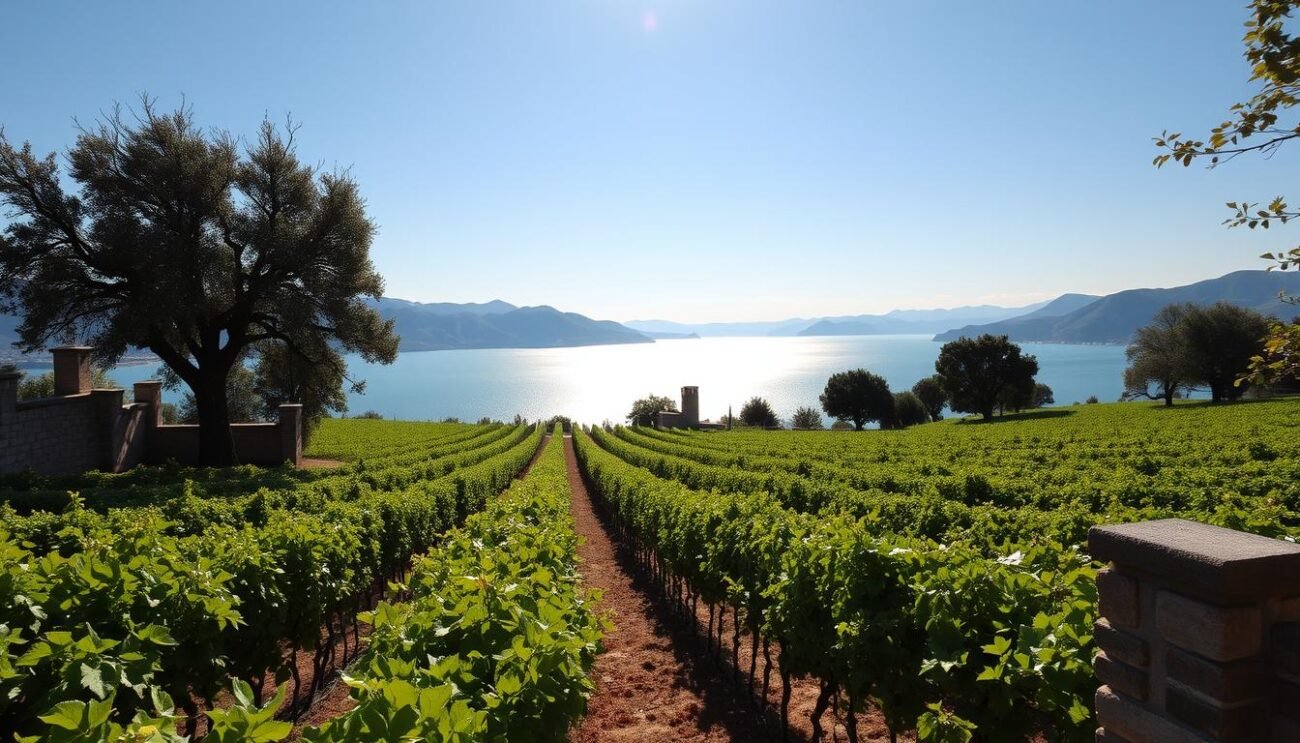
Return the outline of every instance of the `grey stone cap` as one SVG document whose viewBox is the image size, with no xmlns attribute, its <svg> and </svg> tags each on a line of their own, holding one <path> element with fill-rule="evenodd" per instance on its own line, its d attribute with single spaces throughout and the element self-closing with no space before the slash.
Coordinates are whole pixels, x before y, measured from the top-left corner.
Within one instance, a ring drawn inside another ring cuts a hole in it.
<svg viewBox="0 0 1300 743">
<path fill-rule="evenodd" d="M 1088 538 L 1089 550 L 1095 559 L 1150 573 L 1205 600 L 1226 602 L 1259 600 L 1265 598 L 1300 594 L 1300 546 L 1292 543 L 1182 519 L 1164 519 L 1155 521 L 1091 527 Z"/>
</svg>

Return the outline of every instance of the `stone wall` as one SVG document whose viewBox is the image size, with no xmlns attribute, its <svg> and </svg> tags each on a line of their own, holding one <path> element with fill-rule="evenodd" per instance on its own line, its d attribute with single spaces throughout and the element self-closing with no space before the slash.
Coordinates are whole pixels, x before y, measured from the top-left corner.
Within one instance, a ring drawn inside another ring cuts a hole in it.
<svg viewBox="0 0 1300 743">
<path fill-rule="evenodd" d="M 1096 656 L 1098 741 L 1300 741 L 1300 545 L 1178 519 L 1166 520 L 1092 528 L 1088 544 L 1094 558 L 1111 564 L 1098 576 L 1099 614 L 1095 637 L 1101 652 Z"/>
<path fill-rule="evenodd" d="M 42 474 L 66 474 L 98 469 L 117 473 L 143 462 L 160 463 L 173 460 L 186 465 L 198 463 L 198 427 L 161 425 L 161 382 L 153 381 L 135 384 L 135 403 L 125 405 L 123 390 L 91 390 L 90 348 L 68 347 L 54 349 L 55 397 L 17 402 L 17 390 L 22 373 L 0 373 L 0 473 L 32 471 Z M 301 405 L 283 405 L 277 422 L 231 426 L 239 463 L 272 466 L 288 462 L 298 466 L 302 461 Z"/>
</svg>

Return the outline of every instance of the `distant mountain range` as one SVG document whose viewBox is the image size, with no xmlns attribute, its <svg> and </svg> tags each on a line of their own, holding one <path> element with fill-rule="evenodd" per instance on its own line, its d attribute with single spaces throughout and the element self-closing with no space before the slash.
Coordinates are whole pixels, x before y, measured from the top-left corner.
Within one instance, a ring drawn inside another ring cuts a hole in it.
<svg viewBox="0 0 1300 743">
<path fill-rule="evenodd" d="M 1066 294 L 1035 312 L 993 323 L 969 325 L 937 334 L 933 340 L 946 342 L 964 336 L 970 337 L 986 333 L 1009 336 L 1013 341 L 1068 343 L 1127 343 L 1138 328 L 1149 323 L 1157 312 L 1167 304 L 1188 302 L 1203 305 L 1223 301 L 1285 319 L 1300 313 L 1300 308 L 1280 301 L 1278 294 L 1300 295 L 1300 272 L 1237 271 L 1221 277 L 1174 288 L 1128 290 L 1101 297 Z"/>
<path fill-rule="evenodd" d="M 420 303 L 382 297 L 375 305 L 382 316 L 395 320 L 401 351 L 500 348 L 543 348 L 654 342 L 650 337 L 612 321 L 597 321 L 576 313 L 562 312 L 550 306 L 520 307 L 498 300 L 480 304 Z"/>
<path fill-rule="evenodd" d="M 1003 334 L 1022 342 L 1091 343 L 1126 343 L 1137 328 L 1148 323 L 1160 308 L 1175 301 L 1202 304 L 1225 301 L 1286 319 L 1300 313 L 1300 308 L 1280 301 L 1277 294 L 1300 295 L 1300 272 L 1237 271 L 1218 278 L 1167 289 L 1133 289 L 1105 296 L 1066 294 L 1047 302 L 1012 308 L 987 305 L 933 310 L 896 310 L 885 314 L 803 318 L 764 322 L 686 324 L 660 320 L 618 322 L 597 320 L 548 306 L 521 307 L 499 300 L 482 303 L 422 303 L 384 297 L 371 303 L 383 316 L 395 320 L 401 351 L 501 348 L 544 348 L 637 343 L 716 336 L 829 336 L 933 333 L 936 342 L 986 333 Z M 16 359 L 17 317 L 0 314 L 0 359 Z"/>
<path fill-rule="evenodd" d="M 625 326 L 647 333 L 695 334 L 702 337 L 715 336 L 766 336 L 770 337 L 936 333 L 965 324 L 987 323 L 1019 316 L 1045 306 L 1044 302 L 1022 307 L 1010 308 L 990 305 L 970 306 L 947 309 L 913 310 L 895 310 L 884 314 L 802 318 L 796 318 L 767 322 L 716 323 L 686 324 L 660 320 L 627 321 Z"/>
</svg>

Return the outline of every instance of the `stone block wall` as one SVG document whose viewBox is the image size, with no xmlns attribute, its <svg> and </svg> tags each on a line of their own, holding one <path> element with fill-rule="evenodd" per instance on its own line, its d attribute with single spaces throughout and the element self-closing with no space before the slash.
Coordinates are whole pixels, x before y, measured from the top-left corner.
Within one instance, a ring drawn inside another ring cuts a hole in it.
<svg viewBox="0 0 1300 743">
<path fill-rule="evenodd" d="M 1097 740 L 1136 743 L 1148 741 L 1300 741 L 1300 577 L 1300 545 L 1178 519 L 1092 528 L 1088 545 L 1094 557 L 1110 564 L 1098 577 L 1099 615 L 1095 636 L 1099 649 L 1094 668 L 1101 685 L 1096 694 Z"/>
<path fill-rule="evenodd" d="M 55 397 L 18 402 L 17 392 L 22 373 L 0 373 L 0 473 L 32 471 L 42 474 L 66 474 L 98 469 L 119 473 L 141 462 L 159 463 L 173 460 L 185 464 L 198 463 L 198 426 L 166 426 L 161 424 L 161 383 L 154 381 L 135 384 L 135 403 L 125 405 L 123 390 L 91 390 L 90 348 L 68 347 L 53 349 Z M 302 461 L 301 405 L 283 405 L 277 423 L 237 424 L 231 428 L 239 463 L 272 466 L 289 462 L 298 466 Z"/>
</svg>

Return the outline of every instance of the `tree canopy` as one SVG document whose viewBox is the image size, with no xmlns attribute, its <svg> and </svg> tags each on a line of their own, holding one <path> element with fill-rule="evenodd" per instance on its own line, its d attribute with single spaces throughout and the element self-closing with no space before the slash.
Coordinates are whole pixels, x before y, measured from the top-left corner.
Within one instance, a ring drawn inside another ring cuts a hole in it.
<svg viewBox="0 0 1300 743">
<path fill-rule="evenodd" d="M 912 391 L 925 407 L 931 421 L 938 421 L 942 419 L 942 412 L 948 401 L 943 387 L 942 380 L 938 375 L 933 375 L 915 382 Z"/>
<path fill-rule="evenodd" d="M 929 413 L 921 399 L 914 392 L 910 391 L 901 391 L 894 394 L 893 414 L 887 423 L 887 427 L 900 429 L 929 422 L 931 419 Z"/>
<path fill-rule="evenodd" d="M 642 426 L 654 426 L 658 413 L 662 411 L 676 411 L 676 404 L 671 398 L 664 396 L 649 395 L 634 402 L 631 409 L 626 418 L 631 425 Z"/>
<path fill-rule="evenodd" d="M 1180 334 L 1184 349 L 1184 367 L 1191 382 L 1210 388 L 1212 401 L 1235 400 L 1245 392 L 1249 385 L 1237 381 L 1247 372 L 1253 358 L 1263 351 L 1270 326 L 1270 320 L 1256 311 L 1221 302 L 1208 307 L 1191 307 L 1180 321 Z"/>
<path fill-rule="evenodd" d="M 1171 406 L 1180 389 L 1190 387 L 1186 366 L 1181 324 L 1191 304 L 1173 304 L 1160 309 L 1150 324 L 1136 330 L 1133 342 L 1125 349 L 1129 365 L 1124 373 L 1124 388 L 1123 399 L 1145 398 L 1164 401 L 1165 406 Z"/>
<path fill-rule="evenodd" d="M 1125 400 L 1140 397 L 1162 400 L 1170 406 L 1180 390 L 1208 387 L 1213 401 L 1238 399 L 1248 388 L 1251 381 L 1241 379 L 1255 359 L 1266 352 L 1265 336 L 1270 332 L 1270 320 L 1256 311 L 1221 302 L 1207 307 L 1188 304 L 1168 305 L 1157 313 L 1152 323 L 1138 330 L 1132 344 L 1125 350 L 1130 365 L 1125 371 Z"/>
<path fill-rule="evenodd" d="M 792 413 L 790 424 L 792 429 L 805 430 L 819 430 L 824 428 L 822 416 L 821 412 L 814 408 L 806 406 L 801 406 Z"/>
<path fill-rule="evenodd" d="M 779 427 L 780 421 L 771 405 L 762 397 L 757 396 L 750 398 L 742 407 L 738 419 L 747 426 L 766 428 L 774 428 Z"/>
<path fill-rule="evenodd" d="M 1032 395 L 1034 378 L 1038 371 L 1038 363 L 1033 355 L 1023 355 L 1019 346 L 1009 341 L 1007 336 L 996 336 L 985 334 L 973 339 L 964 337 L 944 344 L 934 366 L 949 400 L 949 405 L 954 411 L 980 414 L 984 420 L 991 420 L 1000 402 L 1005 402 L 1007 395 Z"/>
<path fill-rule="evenodd" d="M 283 130 L 266 120 L 247 146 L 231 134 L 199 127 L 189 108 L 163 114 L 147 98 L 133 118 L 118 109 L 93 126 L 81 129 L 63 174 L 54 155 L 38 158 L 28 143 L 17 148 L 0 135 L 0 196 L 15 216 L 0 240 L 0 309 L 21 312 L 20 347 L 29 352 L 70 337 L 93 346 L 98 363 L 107 367 L 133 346 L 153 351 L 193 392 L 200 421 L 200 461 L 213 466 L 234 463 L 227 405 L 227 377 L 254 344 L 279 344 L 306 363 L 342 365 L 341 352 L 356 352 L 366 361 L 391 363 L 398 349 L 393 327 L 363 300 L 380 296 L 384 285 L 368 256 L 375 229 L 355 181 L 345 172 L 323 172 L 298 160 L 292 122 Z"/>
<path fill-rule="evenodd" d="M 821 405 L 827 415 L 838 420 L 851 422 L 856 430 L 862 430 L 866 423 L 876 421 L 884 423 L 890 420 L 893 413 L 894 399 L 885 378 L 863 369 L 857 369 L 836 373 L 830 377 L 820 398 Z"/>
</svg>

